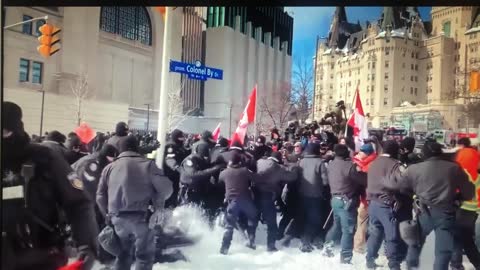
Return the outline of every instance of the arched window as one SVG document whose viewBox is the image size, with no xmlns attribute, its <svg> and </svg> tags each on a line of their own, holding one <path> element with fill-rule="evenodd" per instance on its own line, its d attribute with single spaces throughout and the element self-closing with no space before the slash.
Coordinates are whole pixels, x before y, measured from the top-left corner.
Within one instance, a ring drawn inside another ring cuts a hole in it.
<svg viewBox="0 0 480 270">
<path fill-rule="evenodd" d="M 147 10 L 143 7 L 101 7 L 100 30 L 110 33 L 120 35 L 124 38 L 132 40 L 136 40 L 146 45 L 151 45 L 151 36 L 152 36 L 150 19 Z"/>
</svg>

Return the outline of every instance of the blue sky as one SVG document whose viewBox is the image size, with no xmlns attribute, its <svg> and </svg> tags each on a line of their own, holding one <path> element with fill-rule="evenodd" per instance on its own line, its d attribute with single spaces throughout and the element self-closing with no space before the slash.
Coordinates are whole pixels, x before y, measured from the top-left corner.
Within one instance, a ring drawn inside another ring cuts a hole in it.
<svg viewBox="0 0 480 270">
<path fill-rule="evenodd" d="M 316 40 L 317 35 L 321 37 L 326 37 L 328 32 L 335 8 L 336 7 L 286 7 L 285 9 L 294 19 L 293 50 L 293 63 L 295 63 L 301 59 L 307 60 L 312 58 L 315 54 Z M 381 16 L 383 7 L 346 7 L 347 18 L 349 22 L 356 22 L 359 20 L 363 26 L 367 20 L 372 21 L 378 20 Z M 424 21 L 430 20 L 430 13 L 431 7 L 419 7 L 419 9 L 421 16 Z"/>
</svg>

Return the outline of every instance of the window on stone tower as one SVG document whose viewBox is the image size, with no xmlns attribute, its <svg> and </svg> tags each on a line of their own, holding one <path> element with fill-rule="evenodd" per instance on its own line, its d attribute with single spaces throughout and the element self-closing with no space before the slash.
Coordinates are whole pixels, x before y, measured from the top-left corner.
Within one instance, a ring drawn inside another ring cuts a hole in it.
<svg viewBox="0 0 480 270">
<path fill-rule="evenodd" d="M 100 24 L 100 30 L 121 36 L 126 39 L 135 40 L 150 46 L 152 45 L 152 38 L 151 23 L 149 15 L 145 7 L 136 6 L 136 7 L 110 7 L 101 7 Z"/>
<path fill-rule="evenodd" d="M 385 68 L 388 68 L 389 66 L 389 61 L 385 61 Z"/>
<path fill-rule="evenodd" d="M 384 105 L 388 105 L 388 98 L 384 98 Z"/>
<path fill-rule="evenodd" d="M 451 31 L 451 22 L 449 21 L 445 22 L 443 24 L 443 29 L 442 29 L 446 37 L 450 37 Z"/>
</svg>

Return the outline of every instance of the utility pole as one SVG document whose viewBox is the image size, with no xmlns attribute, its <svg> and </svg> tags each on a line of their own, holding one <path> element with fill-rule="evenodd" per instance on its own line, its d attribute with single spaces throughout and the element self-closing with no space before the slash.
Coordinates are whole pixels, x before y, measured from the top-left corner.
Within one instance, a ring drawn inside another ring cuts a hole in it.
<svg viewBox="0 0 480 270">
<path fill-rule="evenodd" d="M 168 88 L 167 84 L 169 76 L 169 62 L 172 34 L 172 27 L 170 26 L 172 23 L 172 13 L 173 7 L 165 7 L 164 24 L 164 35 L 163 44 L 161 78 L 160 94 L 159 107 L 159 114 L 158 127 L 157 140 L 159 141 L 160 145 L 156 158 L 156 163 L 159 168 L 163 170 L 163 160 L 165 149 L 167 128 L 168 118 Z"/>
</svg>

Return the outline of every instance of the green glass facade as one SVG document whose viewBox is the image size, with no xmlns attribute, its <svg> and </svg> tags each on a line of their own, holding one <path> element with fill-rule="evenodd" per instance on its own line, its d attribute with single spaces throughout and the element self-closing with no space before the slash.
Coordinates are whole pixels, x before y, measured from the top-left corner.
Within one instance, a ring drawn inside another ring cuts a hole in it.
<svg viewBox="0 0 480 270">
<path fill-rule="evenodd" d="M 264 43 L 264 34 L 269 32 L 272 34 L 272 38 L 270 46 L 273 46 L 273 37 L 279 37 L 281 43 L 287 40 L 288 44 L 287 52 L 290 56 L 292 52 L 293 30 L 293 19 L 289 14 L 285 12 L 283 7 L 208 7 L 207 14 L 207 28 L 228 26 L 236 29 L 236 22 L 235 17 L 240 15 L 240 31 L 245 34 L 247 22 L 252 22 L 252 38 L 256 38 L 255 34 L 255 30 L 258 26 L 262 28 L 262 33 L 260 39 Z"/>
</svg>

